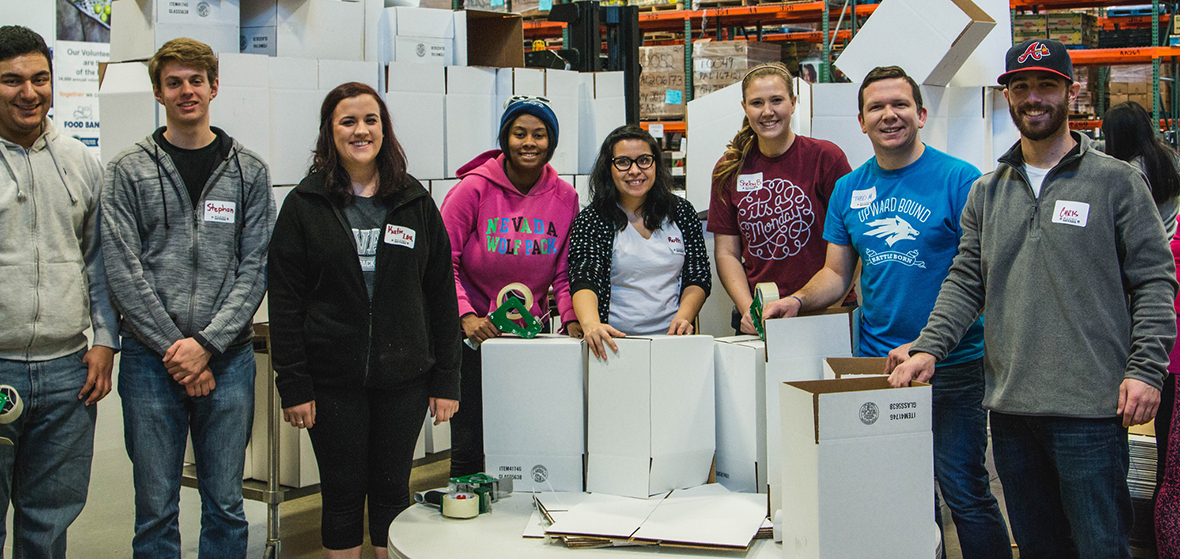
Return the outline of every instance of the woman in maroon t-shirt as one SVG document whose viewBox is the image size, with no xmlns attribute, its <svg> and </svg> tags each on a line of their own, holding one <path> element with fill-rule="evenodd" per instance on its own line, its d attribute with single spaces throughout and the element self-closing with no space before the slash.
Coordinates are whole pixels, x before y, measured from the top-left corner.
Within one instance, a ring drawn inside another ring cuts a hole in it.
<svg viewBox="0 0 1180 559">
<path fill-rule="evenodd" d="M 742 81 L 743 105 L 746 115 L 743 125 L 714 169 L 707 230 L 715 235 L 715 259 L 719 276 L 726 290 L 735 303 L 734 328 L 744 333 L 756 333 L 749 314 L 754 284 L 764 282 L 775 282 L 781 296 L 795 292 L 824 266 L 827 244 L 822 237 L 828 201 L 837 179 L 851 171 L 844 153 L 831 142 L 796 135 L 789 126 L 796 99 L 792 86 L 792 76 L 782 63 L 770 63 L 753 68 Z"/>
</svg>

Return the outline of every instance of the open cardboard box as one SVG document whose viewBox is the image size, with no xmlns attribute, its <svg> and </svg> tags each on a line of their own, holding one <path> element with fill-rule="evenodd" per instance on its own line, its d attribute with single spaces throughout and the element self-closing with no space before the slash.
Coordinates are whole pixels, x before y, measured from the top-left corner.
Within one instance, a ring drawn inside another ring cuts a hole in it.
<svg viewBox="0 0 1180 559">
<path fill-rule="evenodd" d="M 995 20 L 971 0 L 884 0 L 834 63 L 854 83 L 860 83 L 873 68 L 880 66 L 899 65 L 919 84 L 946 86 L 996 24 Z M 905 40 L 899 40 L 898 30 L 904 30 Z"/>
<path fill-rule="evenodd" d="M 884 377 L 861 377 L 784 383 L 780 385 L 782 448 L 782 515 L 784 556 L 817 559 L 821 557 L 927 557 L 937 546 L 937 535 L 928 520 L 934 507 L 933 445 L 931 427 L 931 385 L 913 382 L 909 388 L 891 388 Z M 834 371 L 843 375 L 859 369 L 846 362 L 828 362 Z"/>
<path fill-rule="evenodd" d="M 753 493 L 767 492 L 766 378 L 765 343 L 755 336 L 736 336 L 716 339 L 714 343 L 716 408 L 716 481 L 731 491 Z"/>
<path fill-rule="evenodd" d="M 487 66 L 492 67 L 525 67 L 524 54 L 523 18 L 518 14 L 497 13 L 472 10 L 464 10 L 465 17 L 461 23 L 457 12 L 455 36 L 465 38 L 465 43 L 456 46 L 454 55 L 455 65 Z"/>
<path fill-rule="evenodd" d="M 587 491 L 642 498 L 670 490 L 701 485 L 708 479 L 716 447 L 713 337 L 694 335 L 616 338 L 618 353 L 609 352 L 607 360 L 588 359 L 587 374 L 588 391 L 587 436 Z"/>
</svg>

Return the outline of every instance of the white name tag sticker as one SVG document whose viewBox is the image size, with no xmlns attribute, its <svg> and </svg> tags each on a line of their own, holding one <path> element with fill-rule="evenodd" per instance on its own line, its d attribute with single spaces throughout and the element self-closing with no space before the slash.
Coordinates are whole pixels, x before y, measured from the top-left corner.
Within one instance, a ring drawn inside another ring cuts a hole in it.
<svg viewBox="0 0 1180 559">
<path fill-rule="evenodd" d="M 667 238 L 670 249 L 673 254 L 681 255 L 685 255 L 685 249 L 683 241 L 680 237 L 669 236 Z"/>
<path fill-rule="evenodd" d="M 739 175 L 736 187 L 737 192 L 750 192 L 758 190 L 762 188 L 763 176 L 762 172 L 753 174 Z"/>
<path fill-rule="evenodd" d="M 1057 200 L 1055 206 L 1052 222 L 1083 227 L 1087 226 L 1089 207 L 1088 203 L 1061 200 Z"/>
<path fill-rule="evenodd" d="M 852 191 L 850 207 L 852 209 L 858 209 L 868 207 L 876 198 L 875 186 L 865 190 L 856 190 Z"/>
<path fill-rule="evenodd" d="M 409 248 L 414 248 L 416 235 L 414 230 L 405 227 L 386 224 L 384 239 L 384 243 L 403 246 Z"/>
<path fill-rule="evenodd" d="M 234 223 L 234 219 L 236 206 L 235 202 L 217 201 L 206 201 L 204 205 L 204 219 L 206 222 L 229 223 Z"/>
</svg>

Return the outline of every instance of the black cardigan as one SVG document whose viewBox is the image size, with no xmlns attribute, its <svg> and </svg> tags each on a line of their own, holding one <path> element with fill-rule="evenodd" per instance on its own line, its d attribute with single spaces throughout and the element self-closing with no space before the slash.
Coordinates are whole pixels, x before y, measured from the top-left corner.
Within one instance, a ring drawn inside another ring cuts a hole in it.
<svg viewBox="0 0 1180 559">
<path fill-rule="evenodd" d="M 460 329 L 449 240 L 438 209 L 420 182 L 408 176 L 402 188 L 386 202 L 387 211 L 382 239 L 377 248 L 374 293 L 371 301 L 363 278 L 353 234 L 340 209 L 331 202 L 325 190 L 322 172 L 307 176 L 287 197 L 277 220 L 270 245 L 268 274 L 270 327 L 276 383 L 285 409 L 315 399 L 314 386 L 369 387 L 388 389 L 425 383 L 431 397 L 459 400 Z M 399 226 L 405 234 L 393 235 Z"/>
<path fill-rule="evenodd" d="M 612 248 L 617 230 L 612 222 L 601 215 L 594 206 L 588 206 L 579 213 L 573 224 L 570 235 L 568 264 L 571 294 L 586 288 L 597 294 L 600 320 L 603 324 L 608 323 L 611 287 L 610 282 L 612 266 Z M 671 219 L 681 231 L 686 251 L 684 264 L 681 273 L 681 294 L 688 286 L 695 285 L 703 289 L 707 297 L 711 291 L 711 273 L 700 221 L 694 208 L 687 200 L 678 197 Z"/>
</svg>

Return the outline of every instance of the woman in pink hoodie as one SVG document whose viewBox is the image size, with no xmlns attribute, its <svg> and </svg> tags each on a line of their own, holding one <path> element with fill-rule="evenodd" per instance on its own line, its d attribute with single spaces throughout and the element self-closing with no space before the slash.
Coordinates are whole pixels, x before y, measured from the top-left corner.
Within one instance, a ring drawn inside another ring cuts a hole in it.
<svg viewBox="0 0 1180 559">
<path fill-rule="evenodd" d="M 549 312 L 548 293 L 552 286 L 564 329 L 571 335 L 581 337 L 581 329 L 574 314 L 567 273 L 568 235 L 579 208 L 576 191 L 548 164 L 558 143 L 558 122 L 545 98 L 512 98 L 500 122 L 499 149 L 485 152 L 458 170 L 461 181 L 446 197 L 440 209 L 451 243 L 461 325 L 469 344 L 463 348 L 461 375 L 461 409 L 452 418 L 452 478 L 484 471 L 481 356 L 478 344 L 501 333 L 487 317 L 501 302 L 501 294 L 513 283 L 523 284 L 535 296 L 530 312 L 544 323 Z"/>
</svg>

